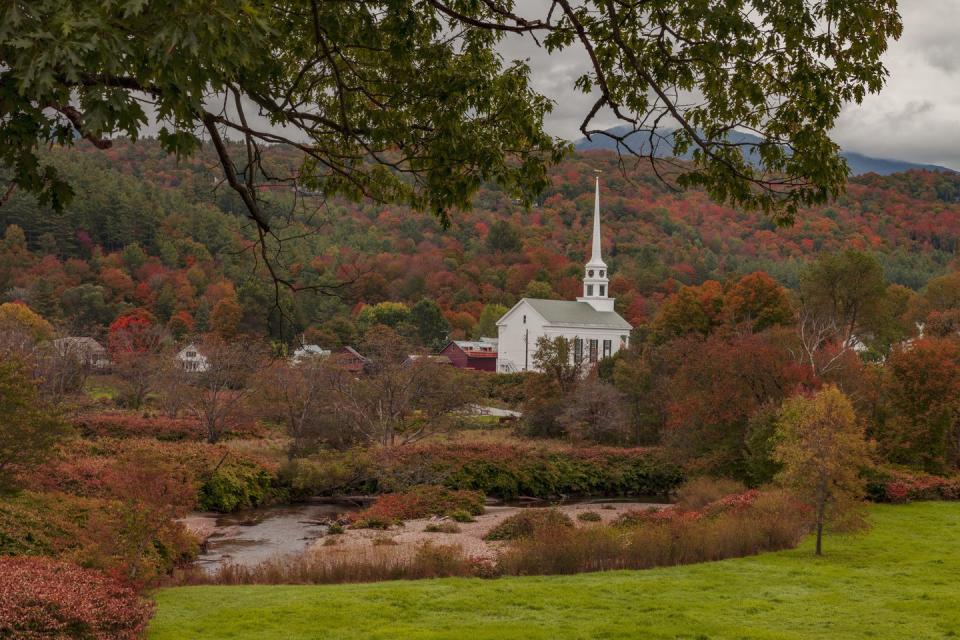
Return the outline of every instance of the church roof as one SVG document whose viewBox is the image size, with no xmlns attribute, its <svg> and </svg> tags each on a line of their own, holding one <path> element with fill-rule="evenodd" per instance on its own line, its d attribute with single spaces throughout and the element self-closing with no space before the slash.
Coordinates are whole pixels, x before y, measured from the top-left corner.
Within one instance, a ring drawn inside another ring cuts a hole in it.
<svg viewBox="0 0 960 640">
<path fill-rule="evenodd" d="M 607 328 L 629 331 L 633 327 L 615 311 L 597 311 L 593 306 L 586 302 L 537 299 L 526 298 L 525 301 L 550 324 L 569 326 Z"/>
</svg>

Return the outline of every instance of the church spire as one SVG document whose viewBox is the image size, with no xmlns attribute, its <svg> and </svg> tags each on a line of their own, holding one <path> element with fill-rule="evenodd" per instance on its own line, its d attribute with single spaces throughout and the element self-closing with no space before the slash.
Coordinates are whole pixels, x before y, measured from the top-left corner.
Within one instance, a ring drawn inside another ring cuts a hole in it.
<svg viewBox="0 0 960 640">
<path fill-rule="evenodd" d="M 587 264 L 596 265 L 604 265 L 603 258 L 600 257 L 600 176 L 597 176 L 597 190 L 593 200 L 593 250 L 590 256 L 590 262 Z"/>
<path fill-rule="evenodd" d="M 613 299 L 609 297 L 609 279 L 606 265 L 601 256 L 600 209 L 599 200 L 599 175 L 596 180 L 595 195 L 595 205 L 593 221 L 591 257 L 585 266 L 583 285 L 583 295 L 577 301 L 586 302 L 599 311 L 613 311 Z"/>
<path fill-rule="evenodd" d="M 599 175 L 596 179 L 595 202 L 595 206 L 593 220 L 592 245 L 592 251 L 590 260 L 587 265 L 589 267 L 606 267 L 601 256 L 600 210 Z"/>
</svg>

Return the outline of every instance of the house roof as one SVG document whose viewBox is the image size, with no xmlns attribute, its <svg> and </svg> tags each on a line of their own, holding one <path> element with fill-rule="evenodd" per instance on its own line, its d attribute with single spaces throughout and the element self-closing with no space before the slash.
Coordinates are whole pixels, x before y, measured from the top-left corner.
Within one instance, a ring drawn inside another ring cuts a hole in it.
<svg viewBox="0 0 960 640">
<path fill-rule="evenodd" d="M 550 324 L 557 325 L 578 327 L 607 328 L 628 331 L 632 329 L 631 325 L 617 313 L 612 311 L 608 312 L 598 311 L 587 302 L 537 299 L 525 298 L 526 302 Z"/>
<path fill-rule="evenodd" d="M 350 346 L 344 346 L 337 352 L 343 354 L 347 354 L 355 358 L 364 361 L 368 359 L 357 351 L 357 350 Z"/>
<path fill-rule="evenodd" d="M 476 341 L 454 340 L 452 342 L 462 349 L 466 350 L 470 350 L 496 347 L 496 343 L 482 340 Z"/>
<path fill-rule="evenodd" d="M 54 347 L 58 349 L 73 349 L 85 351 L 92 353 L 102 353 L 107 350 L 98 342 L 92 338 L 88 337 L 66 337 L 53 340 Z"/>
</svg>

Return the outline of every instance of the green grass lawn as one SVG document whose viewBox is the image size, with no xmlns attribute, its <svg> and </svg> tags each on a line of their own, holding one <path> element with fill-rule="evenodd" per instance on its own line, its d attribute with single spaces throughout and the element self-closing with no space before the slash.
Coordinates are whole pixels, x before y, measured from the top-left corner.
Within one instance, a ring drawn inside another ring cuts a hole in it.
<svg viewBox="0 0 960 640">
<path fill-rule="evenodd" d="M 960 637 L 960 503 L 921 503 L 903 506 L 878 506 L 872 509 L 873 530 L 864 535 L 826 538 L 824 558 L 814 558 L 810 539 L 797 550 L 719 562 L 653 570 L 491 580 L 459 579 L 325 586 L 187 587 L 157 592 L 158 611 L 150 629 L 150 640 L 179 638 L 296 639 L 380 638 L 384 639 L 463 638 L 470 640 L 514 638 L 627 638 L 636 639 L 885 638 L 901 640 Z"/>
</svg>

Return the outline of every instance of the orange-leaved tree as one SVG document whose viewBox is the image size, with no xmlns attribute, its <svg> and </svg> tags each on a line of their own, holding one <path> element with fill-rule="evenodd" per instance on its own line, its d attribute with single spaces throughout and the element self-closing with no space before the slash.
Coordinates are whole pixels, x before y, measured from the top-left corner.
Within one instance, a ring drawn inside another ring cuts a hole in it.
<svg viewBox="0 0 960 640">
<path fill-rule="evenodd" d="M 783 403 L 778 420 L 778 441 L 773 458 L 784 466 L 777 477 L 780 482 L 795 491 L 797 496 L 813 508 L 816 518 L 816 554 L 821 556 L 824 525 L 828 523 L 839 528 L 861 522 L 862 501 L 864 483 L 859 470 L 870 463 L 870 449 L 864 435 L 864 430 L 856 415 L 851 401 L 835 386 L 828 385 L 811 397 L 796 396 Z"/>
</svg>

